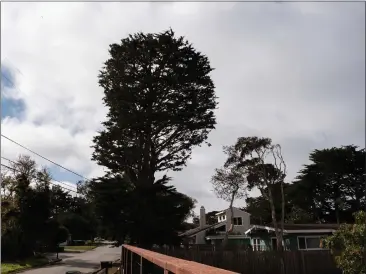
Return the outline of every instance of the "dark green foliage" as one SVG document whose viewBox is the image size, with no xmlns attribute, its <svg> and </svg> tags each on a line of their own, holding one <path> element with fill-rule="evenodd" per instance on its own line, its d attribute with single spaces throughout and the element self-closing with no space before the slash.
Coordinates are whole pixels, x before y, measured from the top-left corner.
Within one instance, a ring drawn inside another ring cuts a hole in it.
<svg viewBox="0 0 366 274">
<path fill-rule="evenodd" d="M 246 200 L 246 207 L 242 209 L 251 214 L 251 223 L 259 225 L 272 225 L 271 215 L 271 211 L 269 205 L 268 200 L 261 196 L 256 197 L 248 197 Z M 312 223 L 313 221 L 311 217 L 307 212 L 300 208 L 296 205 L 292 204 L 292 195 L 295 195 L 292 192 L 292 184 L 284 184 L 284 191 L 286 204 L 285 207 L 285 223 Z M 280 184 L 275 184 L 271 186 L 274 203 L 275 211 L 277 220 L 281 220 L 281 193 Z"/>
<path fill-rule="evenodd" d="M 68 229 L 60 224 L 57 220 L 51 219 L 47 221 L 46 226 L 46 230 L 45 228 L 43 232 L 44 234 L 44 243 L 45 243 L 48 250 L 53 251 L 57 248 L 59 243 L 65 242 L 68 239 L 69 233 Z"/>
<path fill-rule="evenodd" d="M 79 197 L 73 197 L 58 186 L 50 187 L 50 176 L 46 170 L 38 172 L 34 161 L 29 156 L 21 156 L 13 168 L 17 168 L 11 176 L 2 174 L 2 178 L 7 182 L 2 187 L 1 200 L 2 198 L 1 209 L 2 225 L 1 229 L 2 253 L 2 258 L 7 259 L 18 259 L 25 258 L 32 255 L 36 252 L 55 251 L 58 244 L 67 240 L 70 233 L 74 234 L 79 237 L 88 237 L 89 240 L 96 232 L 95 217 L 92 212 L 90 203 L 87 202 L 85 198 Z"/>
<path fill-rule="evenodd" d="M 310 155 L 311 164 L 305 165 L 299 174 L 291 189 L 293 204 L 300 208 L 306 210 L 311 214 L 314 221 L 325 222 L 353 222 L 352 214 L 365 208 L 366 199 L 365 198 L 365 164 L 366 154 L 364 149 L 359 149 L 355 146 L 342 146 L 344 147 L 319 150 L 313 151 Z"/>
<path fill-rule="evenodd" d="M 81 215 L 76 214 L 72 212 L 69 212 L 62 214 L 58 217 L 58 221 L 69 231 L 72 236 L 73 239 L 82 240 L 87 240 L 92 238 L 95 234 L 95 229 L 96 228 L 91 225 L 91 221 L 87 219 Z"/>
<path fill-rule="evenodd" d="M 355 219 L 355 224 L 342 224 L 338 230 L 331 236 L 327 238 L 325 244 L 331 251 L 335 258 L 338 267 L 343 270 L 343 274 L 366 274 L 366 212 L 364 211 L 354 212 L 353 216 Z"/>
<path fill-rule="evenodd" d="M 39 248 L 41 242 L 46 243 L 50 242 L 45 235 L 50 229 L 49 223 L 51 215 L 50 192 L 47 181 L 35 188 L 30 187 L 31 177 L 30 179 L 25 172 L 15 175 L 13 186 L 14 196 L 2 197 L 9 202 L 3 205 L 1 209 L 5 211 L 3 218 L 5 228 L 2 231 L 2 248 L 4 257 L 13 258 L 24 258 L 33 254 L 33 252 Z"/>
<path fill-rule="evenodd" d="M 93 202 L 95 206 L 96 213 L 105 229 L 107 229 L 106 234 L 115 240 L 121 241 L 128 237 L 132 243 L 138 244 L 142 246 L 149 246 L 153 244 L 178 243 L 177 232 L 185 229 L 184 222 L 189 215 L 194 206 L 194 201 L 185 195 L 177 192 L 173 186 L 168 186 L 164 183 L 155 183 L 149 188 L 145 187 L 134 187 L 125 177 L 121 176 L 112 177 L 106 176 L 90 182 L 88 195 Z"/>
<path fill-rule="evenodd" d="M 114 176 L 107 176 L 95 179 L 85 184 L 88 198 L 91 202 L 97 218 L 103 225 L 100 229 L 100 233 L 99 234 L 105 238 L 110 238 L 114 240 L 121 240 L 127 232 L 126 233 L 127 228 L 130 224 L 127 220 L 130 213 L 129 198 L 129 192 L 132 191 L 131 184 L 125 177 L 118 175 Z"/>
<path fill-rule="evenodd" d="M 251 214 L 251 218 L 250 220 L 251 224 L 262 225 L 270 225 L 272 224 L 271 213 L 268 200 L 266 199 L 262 196 L 257 196 L 259 197 L 248 197 L 246 200 L 246 207 L 243 209 L 247 212 Z M 275 204 L 276 209 L 276 213 L 277 219 L 279 219 L 281 211 L 281 206 L 277 201 Z"/>
<path fill-rule="evenodd" d="M 286 215 L 285 222 L 290 223 L 331 223 L 342 222 L 353 223 L 353 213 L 365 208 L 365 163 L 366 155 L 364 149 L 359 149 L 355 146 L 344 146 L 342 147 L 319 150 L 314 150 L 310 155 L 311 164 L 305 165 L 300 172 L 293 184 L 284 184 L 285 199 L 286 203 L 285 211 Z M 266 199 L 262 196 L 254 198 L 248 198 L 245 210 L 251 213 L 251 221 L 257 224 L 270 224 L 270 213 Z M 278 220 L 280 212 L 279 187 L 274 186 L 273 192 L 277 218 Z"/>
<path fill-rule="evenodd" d="M 107 121 L 103 123 L 105 128 L 94 139 L 94 149 L 93 158 L 99 164 L 107 167 L 114 173 L 127 172 L 133 181 L 150 184 L 154 183 L 154 175 L 156 171 L 173 170 L 180 170 L 190 156 L 193 147 L 199 145 L 206 140 L 209 133 L 214 127 L 216 122 L 214 112 L 217 104 L 214 89 L 214 85 L 209 75 L 212 70 L 209 64 L 208 58 L 197 51 L 182 37 L 175 37 L 174 32 L 171 30 L 156 34 L 148 34 L 138 33 L 123 39 L 120 44 L 110 44 L 110 59 L 106 61 L 99 77 L 99 82 L 105 93 L 104 102 L 109 109 Z"/>
</svg>

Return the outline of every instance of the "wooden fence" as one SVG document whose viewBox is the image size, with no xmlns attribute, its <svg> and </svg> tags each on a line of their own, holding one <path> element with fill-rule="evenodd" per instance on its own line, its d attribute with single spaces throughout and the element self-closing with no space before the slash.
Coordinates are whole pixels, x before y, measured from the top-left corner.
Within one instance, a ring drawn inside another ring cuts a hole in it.
<svg viewBox="0 0 366 274">
<path fill-rule="evenodd" d="M 281 274 L 281 253 L 274 251 L 265 251 L 261 252 L 238 250 L 202 250 L 198 249 L 164 248 L 154 248 L 153 251 L 179 258 L 193 261 L 228 270 L 245 274 Z M 286 251 L 283 253 L 285 266 L 285 274 L 342 274 L 342 271 L 336 267 L 332 256 L 329 251 L 323 250 L 318 251 Z"/>
</svg>

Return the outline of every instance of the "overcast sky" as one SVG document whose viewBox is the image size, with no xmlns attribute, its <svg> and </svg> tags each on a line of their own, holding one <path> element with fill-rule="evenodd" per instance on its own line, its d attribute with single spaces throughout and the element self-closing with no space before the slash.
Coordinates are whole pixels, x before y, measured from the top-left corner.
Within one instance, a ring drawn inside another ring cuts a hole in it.
<svg viewBox="0 0 366 274">
<path fill-rule="evenodd" d="M 225 159 L 221 146 L 233 144 L 237 137 L 254 135 L 272 138 L 274 142 L 282 144 L 284 157 L 289 169 L 288 180 L 292 180 L 303 164 L 307 163 L 309 154 L 313 149 L 353 144 L 364 147 L 365 140 L 365 3 L 141 3 L 2 3 L 1 16 L 2 110 L 1 133 L 64 166 L 76 171 L 89 179 L 102 174 L 104 170 L 91 161 L 91 140 L 105 118 L 106 110 L 102 104 L 103 90 L 97 85 L 97 76 L 102 64 L 108 57 L 108 46 L 137 31 L 150 32 L 161 32 L 171 27 L 178 35 L 183 35 L 200 51 L 208 56 L 215 70 L 212 75 L 219 101 L 217 113 L 217 129 L 208 136 L 212 146 L 195 149 L 188 165 L 182 172 L 172 174 L 178 190 L 196 198 L 208 210 L 217 210 L 227 207 L 227 203 L 215 197 L 211 190 L 210 179 L 216 167 L 220 167 Z M 58 168 L 35 156 L 40 165 L 48 165 L 55 179 L 74 183 L 81 178 Z M 1 142 L 1 155 L 14 160 L 19 153 L 28 153 L 2 137 Z M 243 200 L 236 203 L 243 206 Z"/>
</svg>

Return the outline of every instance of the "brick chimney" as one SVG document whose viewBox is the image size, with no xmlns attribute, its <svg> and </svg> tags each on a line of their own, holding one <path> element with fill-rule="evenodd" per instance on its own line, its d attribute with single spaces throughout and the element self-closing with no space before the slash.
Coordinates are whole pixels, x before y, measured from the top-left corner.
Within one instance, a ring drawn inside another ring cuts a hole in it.
<svg viewBox="0 0 366 274">
<path fill-rule="evenodd" d="M 199 224 L 201 228 L 205 226 L 206 224 L 206 217 L 205 208 L 202 206 L 201 205 L 200 211 L 200 215 Z"/>
</svg>

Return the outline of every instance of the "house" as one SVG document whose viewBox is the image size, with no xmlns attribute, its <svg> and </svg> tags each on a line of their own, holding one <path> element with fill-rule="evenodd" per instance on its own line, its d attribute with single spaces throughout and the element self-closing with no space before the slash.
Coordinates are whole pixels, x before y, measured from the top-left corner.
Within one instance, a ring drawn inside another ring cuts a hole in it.
<svg viewBox="0 0 366 274">
<path fill-rule="evenodd" d="M 205 209 L 202 205 L 200 211 L 199 226 L 180 234 L 184 243 L 193 244 L 212 244 L 216 245 L 221 243 L 225 236 L 226 231 L 232 226 L 232 230 L 228 236 L 228 243 L 238 245 L 248 245 L 252 246 L 254 250 L 267 250 L 276 249 L 276 245 L 275 228 L 268 226 L 250 225 L 250 214 L 238 208 L 233 207 L 233 224 L 231 224 L 231 209 L 226 209 L 221 211 L 216 214 L 217 222 L 212 225 L 207 225 Z M 338 225 L 332 224 L 285 224 L 283 234 L 283 244 L 287 250 L 311 250 L 322 249 L 322 238 L 329 236 L 338 228 Z"/>
<path fill-rule="evenodd" d="M 286 250 L 316 250 L 323 249 L 322 240 L 330 235 L 337 230 L 339 226 L 336 224 L 285 224 L 283 234 L 283 244 Z M 276 249 L 277 243 L 275 235 L 275 230 L 273 227 L 256 225 L 253 225 L 244 233 L 249 236 L 251 240 L 251 244 L 255 250 L 271 250 Z"/>
<path fill-rule="evenodd" d="M 211 225 L 207 225 L 206 220 L 206 215 L 205 208 L 202 206 L 200 209 L 200 213 L 199 226 L 195 228 L 189 230 L 179 235 L 185 239 L 185 243 L 204 244 L 218 244 L 224 239 L 225 233 L 229 228 L 233 225 L 232 231 L 228 238 L 230 243 L 246 244 L 250 244 L 250 237 L 244 233 L 250 228 L 250 214 L 244 211 L 234 207 L 233 210 L 234 217 L 233 220 L 233 224 L 231 224 L 231 210 L 227 209 L 216 213 L 217 223 Z"/>
</svg>

